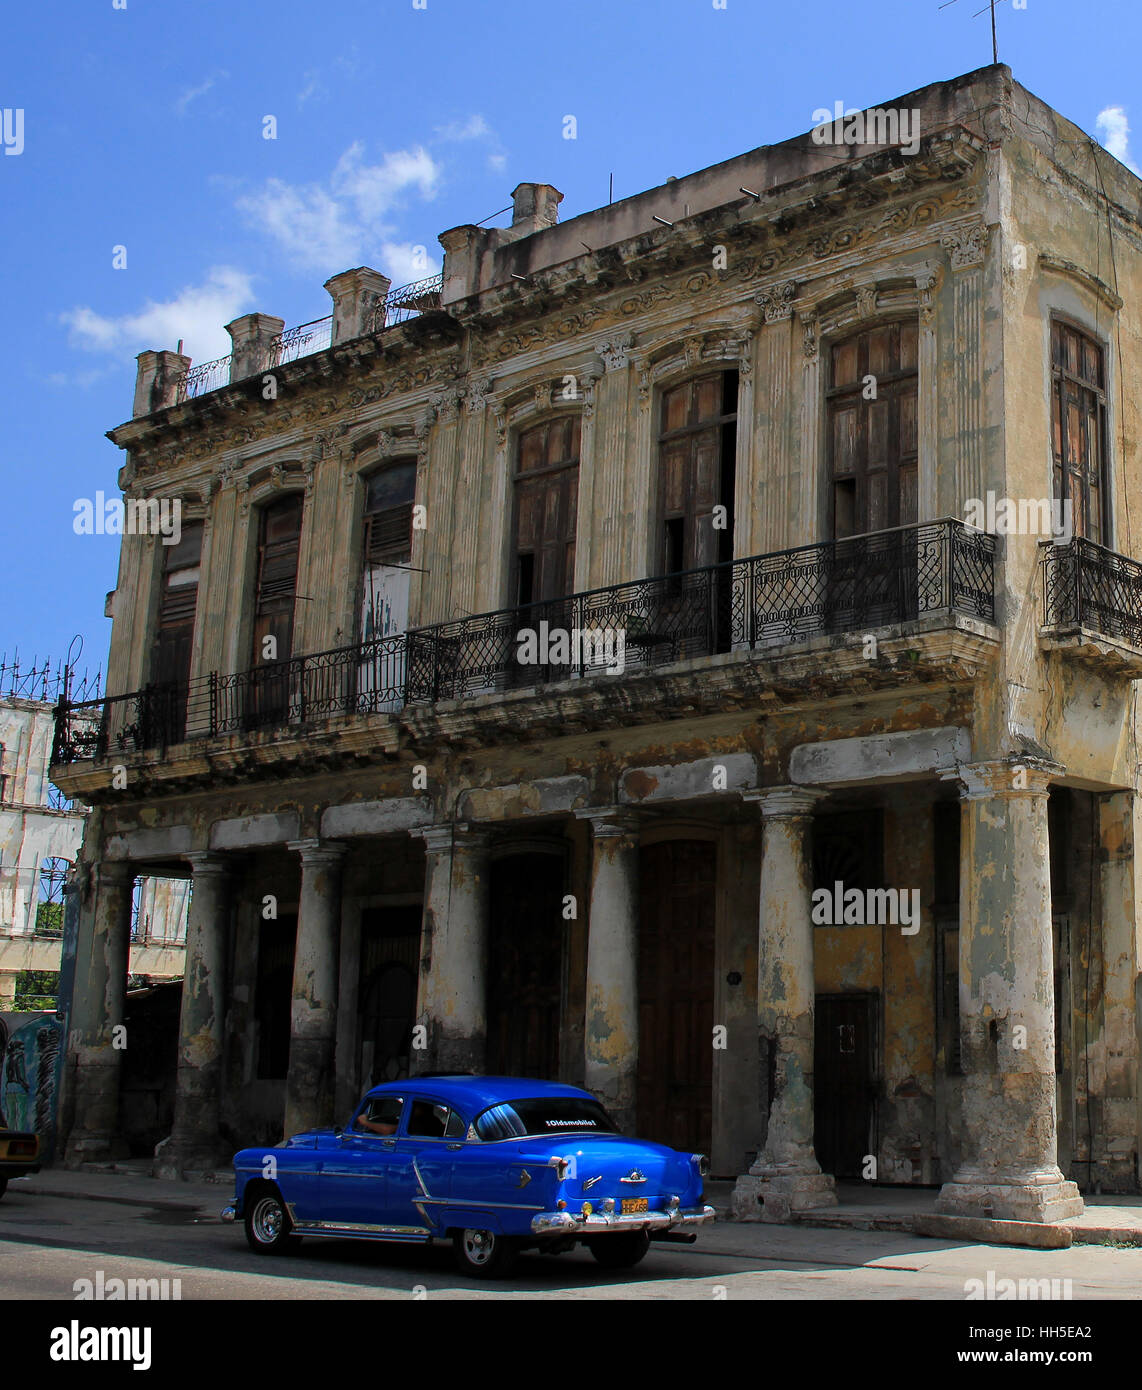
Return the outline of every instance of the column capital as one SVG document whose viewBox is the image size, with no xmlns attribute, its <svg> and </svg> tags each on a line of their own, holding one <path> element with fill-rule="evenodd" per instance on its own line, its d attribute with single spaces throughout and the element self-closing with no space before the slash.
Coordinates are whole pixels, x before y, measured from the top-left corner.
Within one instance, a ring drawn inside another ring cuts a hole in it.
<svg viewBox="0 0 1142 1390">
<path fill-rule="evenodd" d="M 576 819 L 590 821 L 593 839 L 610 839 L 624 837 L 637 837 L 641 826 L 641 817 L 635 812 L 627 808 L 615 806 L 606 808 L 591 808 L 581 809 L 574 812 Z"/>
<path fill-rule="evenodd" d="M 787 819 L 809 816 L 818 802 L 829 795 L 826 790 L 791 784 L 743 792 L 743 801 L 758 803 L 764 820 Z"/>
<path fill-rule="evenodd" d="M 937 770 L 941 780 L 958 782 L 960 799 L 968 801 L 996 798 L 1005 799 L 1046 795 L 1050 782 L 1059 778 L 1066 772 L 1065 766 L 1045 758 L 1011 754 L 1005 758 L 958 765 Z"/>
<path fill-rule="evenodd" d="M 303 867 L 334 867 L 339 864 L 348 847 L 340 842 L 313 837 L 287 842 L 286 849 L 299 854 Z"/>
<path fill-rule="evenodd" d="M 217 852 L 205 851 L 192 851 L 181 856 L 191 865 L 193 878 L 226 875 L 230 870 L 230 862 L 227 856 Z"/>
<path fill-rule="evenodd" d="M 488 831 L 465 823 L 449 823 L 415 829 L 410 832 L 413 836 L 423 839 L 426 853 L 437 854 L 459 851 L 479 852 L 490 848 L 491 837 Z"/>
</svg>

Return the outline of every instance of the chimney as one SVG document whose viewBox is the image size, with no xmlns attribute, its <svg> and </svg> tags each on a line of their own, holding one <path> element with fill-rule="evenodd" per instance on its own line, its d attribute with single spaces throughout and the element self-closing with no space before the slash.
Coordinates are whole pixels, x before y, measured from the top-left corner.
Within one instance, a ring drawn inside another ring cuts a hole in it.
<svg viewBox="0 0 1142 1390">
<path fill-rule="evenodd" d="M 524 236 L 556 225 L 558 221 L 558 206 L 564 195 L 551 185 L 538 183 L 519 183 L 512 194 L 513 206 L 512 229 L 513 237 Z"/>
<path fill-rule="evenodd" d="M 360 267 L 337 274 L 326 281 L 324 286 L 333 300 L 333 326 L 331 343 L 335 344 L 365 335 L 384 325 L 374 322 L 376 306 L 383 303 L 391 285 L 391 280 L 375 270 L 367 267 Z"/>
<path fill-rule="evenodd" d="M 273 340 L 281 334 L 285 326 L 283 319 L 261 313 L 254 313 L 238 317 L 225 326 L 232 339 L 232 356 L 229 379 L 231 383 L 270 369 L 275 365 L 273 348 Z"/>
<path fill-rule="evenodd" d="M 189 357 L 168 350 L 160 351 L 147 350 L 137 355 L 137 374 L 132 413 L 134 418 L 147 415 L 175 403 L 179 378 L 184 375 L 192 364 Z"/>
</svg>

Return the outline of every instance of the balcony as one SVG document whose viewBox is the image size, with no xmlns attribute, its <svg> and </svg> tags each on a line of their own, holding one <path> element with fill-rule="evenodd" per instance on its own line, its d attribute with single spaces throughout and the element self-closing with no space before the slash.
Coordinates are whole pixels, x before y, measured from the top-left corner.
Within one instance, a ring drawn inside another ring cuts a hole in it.
<svg viewBox="0 0 1142 1390">
<path fill-rule="evenodd" d="M 415 737 L 491 739 L 516 736 L 527 726 L 584 727 L 597 717 L 644 723 L 736 699 L 792 701 L 811 686 L 816 696 L 849 685 L 857 689 L 926 681 L 972 679 L 994 648 L 994 538 L 951 518 L 602 588 L 528 606 L 508 608 L 226 675 L 214 673 L 183 686 L 150 686 L 130 694 L 58 706 L 53 767 L 157 750 L 160 762 L 174 746 L 203 746 L 208 741 L 229 740 L 235 768 L 249 767 L 251 739 L 258 733 L 313 738 L 338 720 L 342 752 L 396 751 L 403 730 Z M 385 716 L 389 730 L 360 735 L 361 716 Z M 280 738 L 264 759 L 280 759 Z M 876 653 L 867 651 L 867 635 L 877 635 Z"/>
<path fill-rule="evenodd" d="M 1066 543 L 1041 542 L 1040 555 L 1044 589 L 1045 621 L 1040 633 L 1041 646 L 1099 670 L 1106 675 L 1142 679 L 1142 564 L 1079 536 Z"/>
</svg>

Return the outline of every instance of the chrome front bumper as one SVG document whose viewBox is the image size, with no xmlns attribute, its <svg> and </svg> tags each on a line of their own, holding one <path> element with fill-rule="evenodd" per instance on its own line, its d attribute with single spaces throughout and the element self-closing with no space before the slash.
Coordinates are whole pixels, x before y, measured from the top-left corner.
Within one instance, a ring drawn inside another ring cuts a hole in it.
<svg viewBox="0 0 1142 1390">
<path fill-rule="evenodd" d="M 615 1231 L 686 1229 L 705 1224 L 715 1219 L 715 1209 L 708 1205 L 687 1209 L 678 1207 L 623 1215 L 616 1212 L 593 1211 L 587 1216 L 566 1211 L 543 1212 L 532 1218 L 531 1229 L 534 1234 L 597 1234 Z"/>
</svg>

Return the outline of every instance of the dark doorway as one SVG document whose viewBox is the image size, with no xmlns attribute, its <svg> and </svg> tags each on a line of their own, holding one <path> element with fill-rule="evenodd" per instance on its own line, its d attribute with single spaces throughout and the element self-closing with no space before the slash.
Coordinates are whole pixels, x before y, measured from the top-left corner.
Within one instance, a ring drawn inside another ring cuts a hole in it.
<svg viewBox="0 0 1142 1390">
<path fill-rule="evenodd" d="M 717 849 L 712 841 L 675 840 L 645 847 L 641 853 L 639 968 L 639 1051 L 636 1125 L 640 1136 L 686 1150 L 709 1152 L 712 1132 L 712 1079 L 716 869 Z"/>
<path fill-rule="evenodd" d="M 257 1079 L 283 1079 L 288 1075 L 294 963 L 297 927 L 297 913 L 282 913 L 276 920 L 260 920 L 255 1007 L 257 1034 Z"/>
<path fill-rule="evenodd" d="M 491 923 L 487 1001 L 487 1072 L 556 1080 L 559 1070 L 559 1036 L 564 925 L 565 861 L 562 851 L 517 853 L 494 860 L 490 869 Z"/>
<path fill-rule="evenodd" d="M 867 994 L 817 995 L 815 1010 L 814 1099 L 815 1153 L 822 1170 L 839 1178 L 862 1178 L 865 1157 L 876 1152 L 873 1054 L 875 1035 L 875 997 Z"/>
<path fill-rule="evenodd" d="M 403 1078 L 410 1074 L 412 1032 L 415 1021 L 417 980 L 422 912 L 419 903 L 370 909 L 362 912 L 360 958 L 360 1076 L 363 1090 L 383 1082 Z"/>
</svg>

